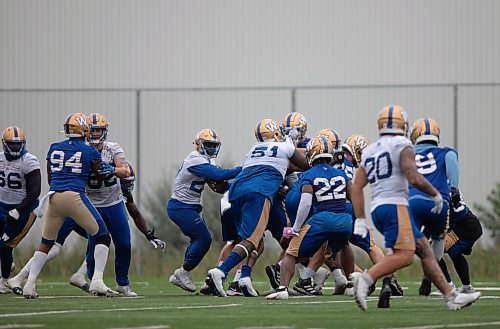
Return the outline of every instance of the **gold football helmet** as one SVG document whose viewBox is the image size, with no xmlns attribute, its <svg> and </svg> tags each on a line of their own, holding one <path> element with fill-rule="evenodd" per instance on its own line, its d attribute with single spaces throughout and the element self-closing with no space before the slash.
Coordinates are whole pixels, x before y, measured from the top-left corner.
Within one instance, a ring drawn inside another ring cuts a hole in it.
<svg viewBox="0 0 500 329">
<path fill-rule="evenodd" d="M 255 136 L 258 142 L 264 142 L 268 141 L 283 142 L 283 136 L 282 132 L 280 128 L 274 120 L 270 119 L 265 119 L 259 122 L 255 130 Z"/>
<path fill-rule="evenodd" d="M 307 145 L 305 153 L 306 155 L 306 159 L 311 167 L 315 161 L 322 158 L 328 159 L 328 163 L 332 161 L 333 157 L 331 150 L 333 146 L 331 142 L 327 139 L 321 136 L 317 136 L 310 140 Z"/>
<path fill-rule="evenodd" d="M 340 150 L 341 143 L 341 139 L 339 134 L 334 130 L 330 129 L 321 129 L 316 135 L 316 137 L 320 136 L 327 139 L 333 145 L 332 152 L 336 150 Z"/>
<path fill-rule="evenodd" d="M 88 115 L 87 121 L 89 128 L 89 133 L 88 140 L 89 144 L 94 146 L 99 144 L 103 142 L 107 139 L 108 126 L 108 122 L 106 118 L 102 114 L 98 113 L 93 113 Z"/>
<path fill-rule="evenodd" d="M 359 134 L 353 134 L 347 138 L 342 146 L 345 152 L 348 152 L 353 158 L 353 164 L 356 168 L 361 162 L 361 157 L 363 149 L 367 147 L 369 143 L 368 139 L 364 136 Z"/>
<path fill-rule="evenodd" d="M 285 135 L 288 135 L 289 131 L 293 129 L 296 129 L 299 133 L 298 143 L 299 142 L 304 141 L 307 130 L 307 121 L 306 119 L 301 113 L 297 112 L 293 112 L 286 115 L 284 120 L 282 124 L 282 127 Z"/>
<path fill-rule="evenodd" d="M 403 108 L 397 105 L 387 105 L 379 112 L 377 121 L 379 133 L 380 135 L 387 134 L 407 135 L 408 129 L 407 115 Z"/>
<path fill-rule="evenodd" d="M 420 118 L 415 121 L 412 127 L 410 137 L 413 144 L 416 144 L 425 141 L 432 141 L 439 145 L 440 139 L 440 129 L 436 121 L 431 118 Z"/>
<path fill-rule="evenodd" d="M 75 138 L 82 137 L 87 138 L 89 134 L 89 128 L 87 122 L 87 115 L 82 113 L 75 113 L 68 116 L 65 120 L 63 124 L 64 132 L 67 138 Z"/>
<path fill-rule="evenodd" d="M 3 132 L 2 137 L 2 141 L 4 152 L 9 155 L 15 158 L 20 157 L 25 149 L 26 143 L 24 132 L 20 128 L 15 126 L 7 127 Z"/>
<path fill-rule="evenodd" d="M 202 129 L 196 136 L 194 142 L 196 150 L 201 154 L 207 157 L 212 158 L 216 158 L 220 149 L 221 144 L 220 139 L 218 135 L 215 130 L 209 129 Z"/>
</svg>

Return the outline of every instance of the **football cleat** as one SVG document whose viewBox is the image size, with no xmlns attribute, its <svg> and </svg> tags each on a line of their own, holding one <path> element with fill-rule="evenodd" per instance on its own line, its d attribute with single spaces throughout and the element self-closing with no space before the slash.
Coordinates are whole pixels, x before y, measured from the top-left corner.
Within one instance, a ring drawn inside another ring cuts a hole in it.
<svg viewBox="0 0 500 329">
<path fill-rule="evenodd" d="M 102 114 L 98 113 L 92 113 L 87 116 L 87 121 L 89 128 L 89 135 L 87 139 L 90 145 L 95 146 L 100 144 L 107 140 L 108 125 L 108 121 Z"/>
<path fill-rule="evenodd" d="M 205 283 L 204 282 L 200 288 L 200 293 L 203 295 L 212 295 L 212 292 L 209 286 Z"/>
<path fill-rule="evenodd" d="M 198 132 L 195 138 L 194 142 L 196 150 L 201 154 L 207 157 L 212 158 L 216 158 L 220 149 L 221 144 L 219 135 L 214 130 L 210 129 L 203 129 Z"/>
<path fill-rule="evenodd" d="M 376 287 L 375 281 L 372 285 L 371 284 L 368 290 L 367 296 L 370 296 L 375 291 Z"/>
<path fill-rule="evenodd" d="M 10 288 L 14 294 L 19 295 L 23 295 L 23 291 L 22 286 L 23 279 L 18 276 L 20 276 L 18 273 L 18 275 L 10 279 L 8 279 L 7 284 Z"/>
<path fill-rule="evenodd" d="M 0 294 L 6 294 L 11 293 L 11 289 L 9 287 L 7 283 L 7 279 L 1 278 L 0 279 Z"/>
<path fill-rule="evenodd" d="M 458 289 L 459 294 L 460 293 L 467 294 L 475 293 L 476 292 L 474 288 L 473 287 L 469 285 L 470 286 L 463 286 Z"/>
<path fill-rule="evenodd" d="M 138 294 L 134 291 L 132 289 L 130 286 L 130 285 L 123 286 L 119 285 L 117 285 L 116 290 L 120 295 L 120 296 L 127 297 L 138 297 Z"/>
<path fill-rule="evenodd" d="M 301 295 L 311 296 L 312 295 L 318 295 L 317 291 L 314 288 L 311 278 L 304 279 L 300 278 L 299 279 L 298 281 L 293 288 L 293 290 L 297 292 Z"/>
<path fill-rule="evenodd" d="M 72 275 L 69 281 L 70 284 L 76 287 L 81 289 L 86 292 L 89 292 L 89 283 L 88 283 L 85 275 L 81 273 L 77 272 Z"/>
<path fill-rule="evenodd" d="M 389 287 L 390 285 L 391 291 L 391 295 L 394 296 L 403 296 L 404 294 L 402 287 L 399 284 L 396 277 L 393 275 L 390 280 Z"/>
<path fill-rule="evenodd" d="M 28 299 L 33 299 L 38 297 L 38 295 L 35 290 L 36 286 L 35 282 L 33 282 L 27 281 L 23 289 L 23 296 Z"/>
<path fill-rule="evenodd" d="M 120 294 L 119 293 L 106 286 L 103 280 L 92 280 L 89 286 L 89 292 L 94 295 L 98 296 L 111 297 L 116 297 Z M 26 285 L 25 288 L 26 290 Z"/>
<path fill-rule="evenodd" d="M 347 288 L 352 287 L 349 283 L 347 279 L 343 274 L 340 269 L 337 269 L 333 270 L 332 275 L 334 279 L 335 285 L 333 295 L 343 295 Z"/>
<path fill-rule="evenodd" d="M 382 288 L 379 296 L 378 307 L 379 308 L 390 308 L 391 287 L 390 286 L 390 278 L 384 278 Z"/>
<path fill-rule="evenodd" d="M 379 133 L 380 135 L 389 134 L 394 134 L 406 136 L 408 131 L 407 115 L 403 108 L 397 105 L 387 105 L 379 112 L 377 121 Z"/>
<path fill-rule="evenodd" d="M 455 295 L 449 300 L 447 300 L 447 305 L 449 310 L 455 311 L 469 306 L 480 298 L 481 294 L 480 292 L 468 293 L 461 293 L 455 292 Z"/>
<path fill-rule="evenodd" d="M 181 268 L 177 269 L 176 269 L 169 279 L 169 282 L 179 287 L 184 290 L 188 291 L 189 292 L 194 292 L 196 291 L 196 287 L 191 278 L 188 272 Z"/>
<path fill-rule="evenodd" d="M 363 274 L 359 272 L 351 273 L 350 277 L 353 284 L 355 300 L 357 304 L 363 311 L 367 310 L 367 298 L 368 292 L 370 285 L 366 280 Z"/>
<path fill-rule="evenodd" d="M 428 141 L 434 142 L 439 145 L 440 137 L 440 129 L 436 121 L 431 118 L 420 118 L 415 121 L 412 127 L 411 131 L 410 138 L 413 144 L 417 144 L 421 142 Z"/>
<path fill-rule="evenodd" d="M 239 287 L 241 291 L 245 297 L 258 297 L 259 293 L 254 289 L 250 277 L 239 278 L 241 279 L 238 282 Z"/>
<path fill-rule="evenodd" d="M 355 295 L 354 288 L 352 287 L 347 287 L 345 290 L 345 294 L 348 296 L 353 297 Z"/>
<path fill-rule="evenodd" d="M 3 148 L 4 152 L 14 158 L 18 158 L 22 155 L 26 147 L 26 139 L 24 133 L 20 127 L 12 126 L 5 129 L 2 135 L 2 140 Z"/>
<path fill-rule="evenodd" d="M 273 264 L 265 267 L 265 271 L 270 283 L 272 288 L 275 289 L 279 287 L 280 283 L 280 266 L 277 264 Z"/>
<path fill-rule="evenodd" d="M 217 268 L 212 268 L 214 269 L 209 270 L 207 274 L 208 274 L 208 277 L 205 282 L 211 288 L 212 292 L 213 295 L 221 297 L 227 297 L 227 296 L 224 289 L 223 282 L 225 278 L 225 274 L 221 270 Z"/>
<path fill-rule="evenodd" d="M 289 298 L 288 290 L 286 287 L 280 286 L 282 287 L 278 287 L 275 292 L 270 294 L 266 296 L 266 299 L 273 300 L 285 300 Z"/>
<path fill-rule="evenodd" d="M 315 273 L 313 277 L 314 287 L 314 289 L 318 292 L 320 292 L 322 289 L 324 285 L 324 284 L 328 277 L 330 273 L 330 271 L 322 267 L 320 267 Z"/>
<path fill-rule="evenodd" d="M 419 295 L 424 296 L 429 296 L 431 292 L 431 286 L 432 282 L 428 279 L 424 277 L 419 288 Z"/>
<path fill-rule="evenodd" d="M 230 283 L 230 284 L 227 291 L 226 292 L 227 296 L 244 296 L 244 295 L 240 287 L 239 286 L 239 282 L 235 281 L 234 281 Z"/>
</svg>

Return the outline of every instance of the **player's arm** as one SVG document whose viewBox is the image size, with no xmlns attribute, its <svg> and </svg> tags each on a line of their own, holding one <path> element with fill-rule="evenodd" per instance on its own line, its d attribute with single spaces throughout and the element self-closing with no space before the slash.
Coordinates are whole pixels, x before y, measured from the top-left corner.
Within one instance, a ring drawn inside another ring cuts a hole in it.
<svg viewBox="0 0 500 329">
<path fill-rule="evenodd" d="M 115 168 L 115 176 L 122 178 L 128 177 L 130 174 L 128 167 L 126 163 L 125 157 L 121 156 L 117 157 L 115 157 L 113 161 Z"/>
<path fill-rule="evenodd" d="M 446 173 L 450 188 L 453 188 L 458 189 L 459 177 L 459 169 L 458 158 L 457 153 L 453 150 L 451 150 L 446 153 L 445 157 L 445 161 Z"/>
<path fill-rule="evenodd" d="M 19 219 L 20 215 L 29 209 L 37 199 L 41 192 L 41 173 L 40 169 L 35 169 L 25 175 L 26 187 L 26 196 L 16 208 L 9 211 L 7 215 L 7 222 L 12 223 L 12 224 Z"/>
<path fill-rule="evenodd" d="M 193 174 L 197 176 L 205 178 L 209 180 L 217 181 L 221 181 L 231 179 L 237 176 L 242 169 L 241 165 L 237 167 L 227 169 L 218 167 L 218 166 L 208 163 L 206 163 L 188 167 L 187 170 Z"/>
<path fill-rule="evenodd" d="M 364 199 L 363 188 L 368 184 L 368 180 L 366 172 L 363 166 L 360 166 L 357 170 L 351 188 L 347 187 L 347 193 L 350 198 L 353 208 L 356 219 L 354 224 L 354 228 L 353 233 L 359 235 L 363 238 L 367 236 L 369 230 L 368 223 L 366 219 L 364 204 Z"/>
<path fill-rule="evenodd" d="M 400 162 L 401 170 L 407 179 L 409 183 L 421 191 L 428 194 L 432 196 L 434 200 L 435 206 L 431 211 L 435 213 L 441 213 L 443 205 L 443 200 L 441 195 L 437 189 L 435 188 L 418 172 L 415 161 L 415 153 L 413 147 L 408 146 L 403 149 L 400 154 Z"/>
<path fill-rule="evenodd" d="M 129 214 L 133 218 L 134 223 L 141 233 L 145 234 L 144 235 L 152 245 L 155 248 L 159 248 L 165 251 L 166 243 L 155 236 L 154 228 L 150 229 L 147 224 L 145 219 L 135 203 L 134 204 L 133 196 L 131 191 L 123 191 L 125 197 L 127 201 L 126 203 L 126 207 Z"/>
<path fill-rule="evenodd" d="M 290 165 L 295 166 L 297 170 L 295 171 L 305 171 L 309 169 L 310 169 L 310 167 L 306 160 L 305 154 L 299 149 L 295 149 L 295 150 L 291 158 L 290 157 L 290 161 L 289 167 L 291 166 Z"/>
<path fill-rule="evenodd" d="M 49 161 L 47 161 L 46 167 L 47 181 L 50 187 L 51 179 L 51 169 Z"/>
<path fill-rule="evenodd" d="M 309 213 L 312 205 L 313 193 L 314 193 L 312 185 L 308 184 L 304 184 L 301 189 L 302 193 L 297 213 L 296 220 L 293 226 L 293 231 L 298 232 L 306 220 Z"/>
</svg>

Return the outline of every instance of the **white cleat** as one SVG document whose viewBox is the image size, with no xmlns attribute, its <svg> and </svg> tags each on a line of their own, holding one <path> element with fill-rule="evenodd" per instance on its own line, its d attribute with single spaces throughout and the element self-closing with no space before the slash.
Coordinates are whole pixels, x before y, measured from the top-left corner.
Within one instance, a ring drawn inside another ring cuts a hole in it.
<svg viewBox="0 0 500 329">
<path fill-rule="evenodd" d="M 289 298 L 288 289 L 285 287 L 278 287 L 275 292 L 270 294 L 266 296 L 266 299 L 273 300 L 286 300 Z"/>
<path fill-rule="evenodd" d="M 23 296 L 28 299 L 33 299 L 38 297 L 38 295 L 35 290 L 36 286 L 35 282 L 33 282 L 27 281 L 23 289 Z"/>
<path fill-rule="evenodd" d="M 353 297 L 355 293 L 354 292 L 354 288 L 352 287 L 348 288 L 345 289 L 345 294 L 348 296 Z"/>
<path fill-rule="evenodd" d="M 363 311 L 367 310 L 367 298 L 368 292 L 370 285 L 365 279 L 363 275 L 363 273 L 355 272 L 351 274 L 350 278 L 352 281 L 354 290 L 354 294 L 355 300 L 357 304 Z"/>
<path fill-rule="evenodd" d="M 330 273 L 330 271 L 322 267 L 320 267 L 313 276 L 314 288 L 317 291 L 321 291 L 324 285 L 324 284 L 328 277 Z"/>
<path fill-rule="evenodd" d="M 447 301 L 447 305 L 449 310 L 454 311 L 467 307 L 471 305 L 480 298 L 481 294 L 480 292 L 475 292 L 473 293 L 456 293 L 456 294 L 452 299 Z"/>
<path fill-rule="evenodd" d="M 180 268 L 176 269 L 169 279 L 169 282 L 189 292 L 194 292 L 196 291 L 196 287 L 191 278 L 188 272 Z"/>
<path fill-rule="evenodd" d="M 132 289 L 130 286 L 130 285 L 123 286 L 119 285 L 117 285 L 116 290 L 120 295 L 120 296 L 127 297 L 138 297 L 138 294 L 134 291 Z"/>
<path fill-rule="evenodd" d="M 257 297 L 259 296 L 258 292 L 254 289 L 250 277 L 245 277 L 240 279 L 238 282 L 238 285 L 241 291 L 245 297 Z"/>
<path fill-rule="evenodd" d="M 0 278 L 0 294 L 6 294 L 11 293 L 11 289 L 9 287 L 7 283 L 7 279 Z"/>
<path fill-rule="evenodd" d="M 475 293 L 476 292 L 474 288 L 473 287 L 469 285 L 470 286 L 463 286 L 458 289 L 459 294 L 460 293 L 467 294 Z"/>
<path fill-rule="evenodd" d="M 89 292 L 94 295 L 100 296 L 111 297 L 116 297 L 120 294 L 117 292 L 106 286 L 103 280 L 92 280 L 89 287 Z"/>
<path fill-rule="evenodd" d="M 23 281 L 18 275 L 8 280 L 7 279 L 7 284 L 14 294 L 19 295 L 23 295 L 23 291 L 22 286 Z"/>
<path fill-rule="evenodd" d="M 221 270 L 217 268 L 212 268 L 214 269 L 209 270 L 207 275 L 208 277 L 206 281 L 206 282 L 210 287 L 215 294 L 221 297 L 227 297 L 227 295 L 224 289 L 223 282 L 225 278 L 225 274 Z"/>
<path fill-rule="evenodd" d="M 85 275 L 77 272 L 72 275 L 69 281 L 70 284 L 86 292 L 89 292 L 89 283 L 88 283 Z"/>
</svg>

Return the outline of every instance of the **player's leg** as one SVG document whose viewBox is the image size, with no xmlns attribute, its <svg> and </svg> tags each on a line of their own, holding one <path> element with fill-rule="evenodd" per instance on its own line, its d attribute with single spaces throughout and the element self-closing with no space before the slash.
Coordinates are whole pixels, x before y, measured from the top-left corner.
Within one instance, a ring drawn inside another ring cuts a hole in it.
<svg viewBox="0 0 500 329">
<path fill-rule="evenodd" d="M 1 269 L 0 286 L 0 295 L 12 292 L 7 283 L 7 281 L 10 276 L 13 259 L 12 248 L 0 242 L 0 265 Z"/>
<path fill-rule="evenodd" d="M 256 249 L 252 251 L 248 257 L 242 262 L 240 278 L 238 282 L 238 286 L 245 297 L 258 297 L 259 295 L 258 291 L 255 290 L 252 284 L 251 277 L 251 273 L 254 266 L 259 257 L 263 253 L 264 249 L 264 241 L 265 240 L 261 239 Z"/>
</svg>

